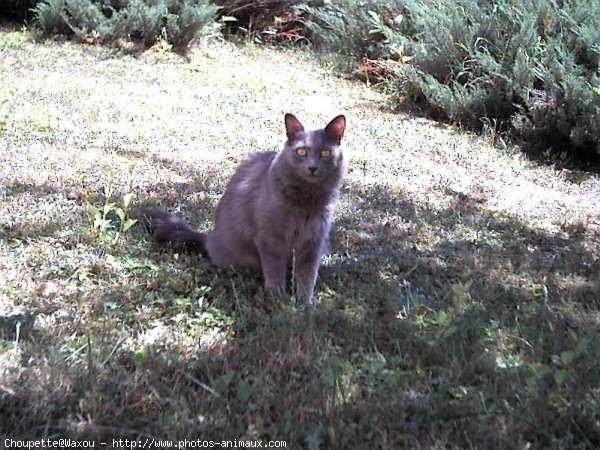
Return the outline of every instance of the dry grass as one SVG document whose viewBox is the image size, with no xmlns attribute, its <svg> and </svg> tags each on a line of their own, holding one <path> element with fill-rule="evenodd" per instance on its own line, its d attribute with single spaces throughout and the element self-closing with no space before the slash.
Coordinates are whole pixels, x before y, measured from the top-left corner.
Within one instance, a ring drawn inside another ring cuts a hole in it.
<svg viewBox="0 0 600 450">
<path fill-rule="evenodd" d="M 157 48 L 135 57 L 100 48 L 55 42 L 36 42 L 24 31 L 0 30 L 0 415 L 0 434 L 17 438 L 69 436 L 104 439 L 114 437 L 284 439 L 290 448 L 502 448 L 550 447 L 589 448 L 600 445 L 600 355 L 598 337 L 600 317 L 600 182 L 596 176 L 537 166 L 514 151 L 495 149 L 487 137 L 478 137 L 407 114 L 393 114 L 380 107 L 386 99 L 361 85 L 340 81 L 302 54 L 216 42 L 199 45 L 187 61 Z M 125 231 L 116 215 L 129 193 L 135 195 L 131 208 L 150 203 L 170 208 L 200 228 L 209 227 L 211 214 L 235 165 L 251 151 L 279 148 L 283 140 L 283 113 L 292 112 L 308 124 L 320 126 L 341 112 L 349 118 L 345 149 L 351 168 L 343 191 L 331 247 L 322 267 L 317 310 L 308 313 L 288 304 L 265 306 L 258 278 L 252 274 L 216 272 L 200 258 L 159 251 L 138 226 Z"/>
</svg>

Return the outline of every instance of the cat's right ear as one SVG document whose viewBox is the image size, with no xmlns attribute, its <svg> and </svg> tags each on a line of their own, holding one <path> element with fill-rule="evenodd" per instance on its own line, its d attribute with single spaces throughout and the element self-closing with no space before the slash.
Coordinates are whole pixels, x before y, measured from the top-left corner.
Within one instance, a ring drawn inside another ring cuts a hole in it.
<svg viewBox="0 0 600 450">
<path fill-rule="evenodd" d="M 290 141 L 296 140 L 300 138 L 305 132 L 304 128 L 300 121 L 293 115 L 289 113 L 285 115 L 285 124 L 287 136 Z"/>
<path fill-rule="evenodd" d="M 336 141 L 339 145 L 343 136 L 346 124 L 346 120 L 344 115 L 339 115 L 330 122 L 325 128 L 325 133 Z"/>
</svg>

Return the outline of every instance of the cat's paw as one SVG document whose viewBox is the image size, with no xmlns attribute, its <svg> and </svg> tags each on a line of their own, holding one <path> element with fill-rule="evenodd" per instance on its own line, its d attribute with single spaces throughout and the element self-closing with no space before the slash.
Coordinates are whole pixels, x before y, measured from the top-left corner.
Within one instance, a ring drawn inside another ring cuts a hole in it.
<svg viewBox="0 0 600 450">
<path fill-rule="evenodd" d="M 266 296 L 269 301 L 274 302 L 280 302 L 284 301 L 289 298 L 289 297 L 286 292 L 284 287 L 279 287 L 281 288 L 267 288 L 265 289 L 267 296 Z"/>
<path fill-rule="evenodd" d="M 316 303 L 313 297 L 304 300 L 298 299 L 298 304 L 301 308 L 305 308 L 311 310 L 316 308 Z"/>
</svg>

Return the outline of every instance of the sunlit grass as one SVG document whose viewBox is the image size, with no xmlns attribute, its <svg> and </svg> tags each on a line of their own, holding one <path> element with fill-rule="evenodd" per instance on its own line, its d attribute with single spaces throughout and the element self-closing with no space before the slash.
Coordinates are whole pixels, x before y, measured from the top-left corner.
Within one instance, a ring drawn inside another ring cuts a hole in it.
<svg viewBox="0 0 600 450">
<path fill-rule="evenodd" d="M 0 31 L 0 117 L 4 114 L 0 145 L 0 432 L 13 437 L 55 436 L 286 439 L 291 448 L 395 448 L 423 446 L 461 448 L 590 447 L 600 444 L 598 424 L 600 268 L 600 183 L 597 177 L 536 166 L 515 150 L 494 148 L 485 136 L 479 137 L 405 113 L 392 114 L 381 107 L 386 101 L 378 92 L 334 77 L 305 54 L 218 42 L 201 43 L 186 60 L 168 53 L 151 51 L 137 56 L 72 43 L 36 42 L 27 32 Z M 208 229 L 215 206 L 238 162 L 254 150 L 279 149 L 284 138 L 283 114 L 292 112 L 308 125 L 319 127 L 341 112 L 349 118 L 344 148 L 351 167 L 342 191 L 330 249 L 321 267 L 316 311 L 306 313 L 289 304 L 272 305 L 263 295 L 259 275 L 217 271 L 198 255 L 176 255 L 155 247 L 141 226 L 123 227 L 141 205 L 168 207 L 200 229 Z"/>
</svg>

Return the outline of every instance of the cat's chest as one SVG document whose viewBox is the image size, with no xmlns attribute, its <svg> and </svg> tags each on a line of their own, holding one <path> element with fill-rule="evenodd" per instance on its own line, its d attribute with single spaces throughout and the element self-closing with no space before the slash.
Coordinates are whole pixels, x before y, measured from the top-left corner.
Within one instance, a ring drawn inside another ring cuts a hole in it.
<svg viewBox="0 0 600 450">
<path fill-rule="evenodd" d="M 288 210 L 279 212 L 279 220 L 282 221 L 280 230 L 284 231 L 284 238 L 287 243 L 293 247 L 297 245 L 301 245 L 306 242 L 320 241 L 324 238 L 329 229 L 331 218 L 330 212 L 326 207 L 317 211 L 310 213 L 299 211 Z"/>
<path fill-rule="evenodd" d="M 289 248 L 294 247 L 303 243 L 319 241 L 325 238 L 329 230 L 335 202 L 335 197 L 332 193 L 333 188 L 320 185 L 308 186 L 304 183 L 285 182 L 279 179 L 274 183 L 276 187 L 270 191 L 269 200 L 262 204 L 269 211 L 262 218 L 258 217 L 258 221 L 264 220 L 265 226 L 261 230 L 272 233 L 272 239 Z M 263 208 L 262 212 L 266 212 Z"/>
</svg>

